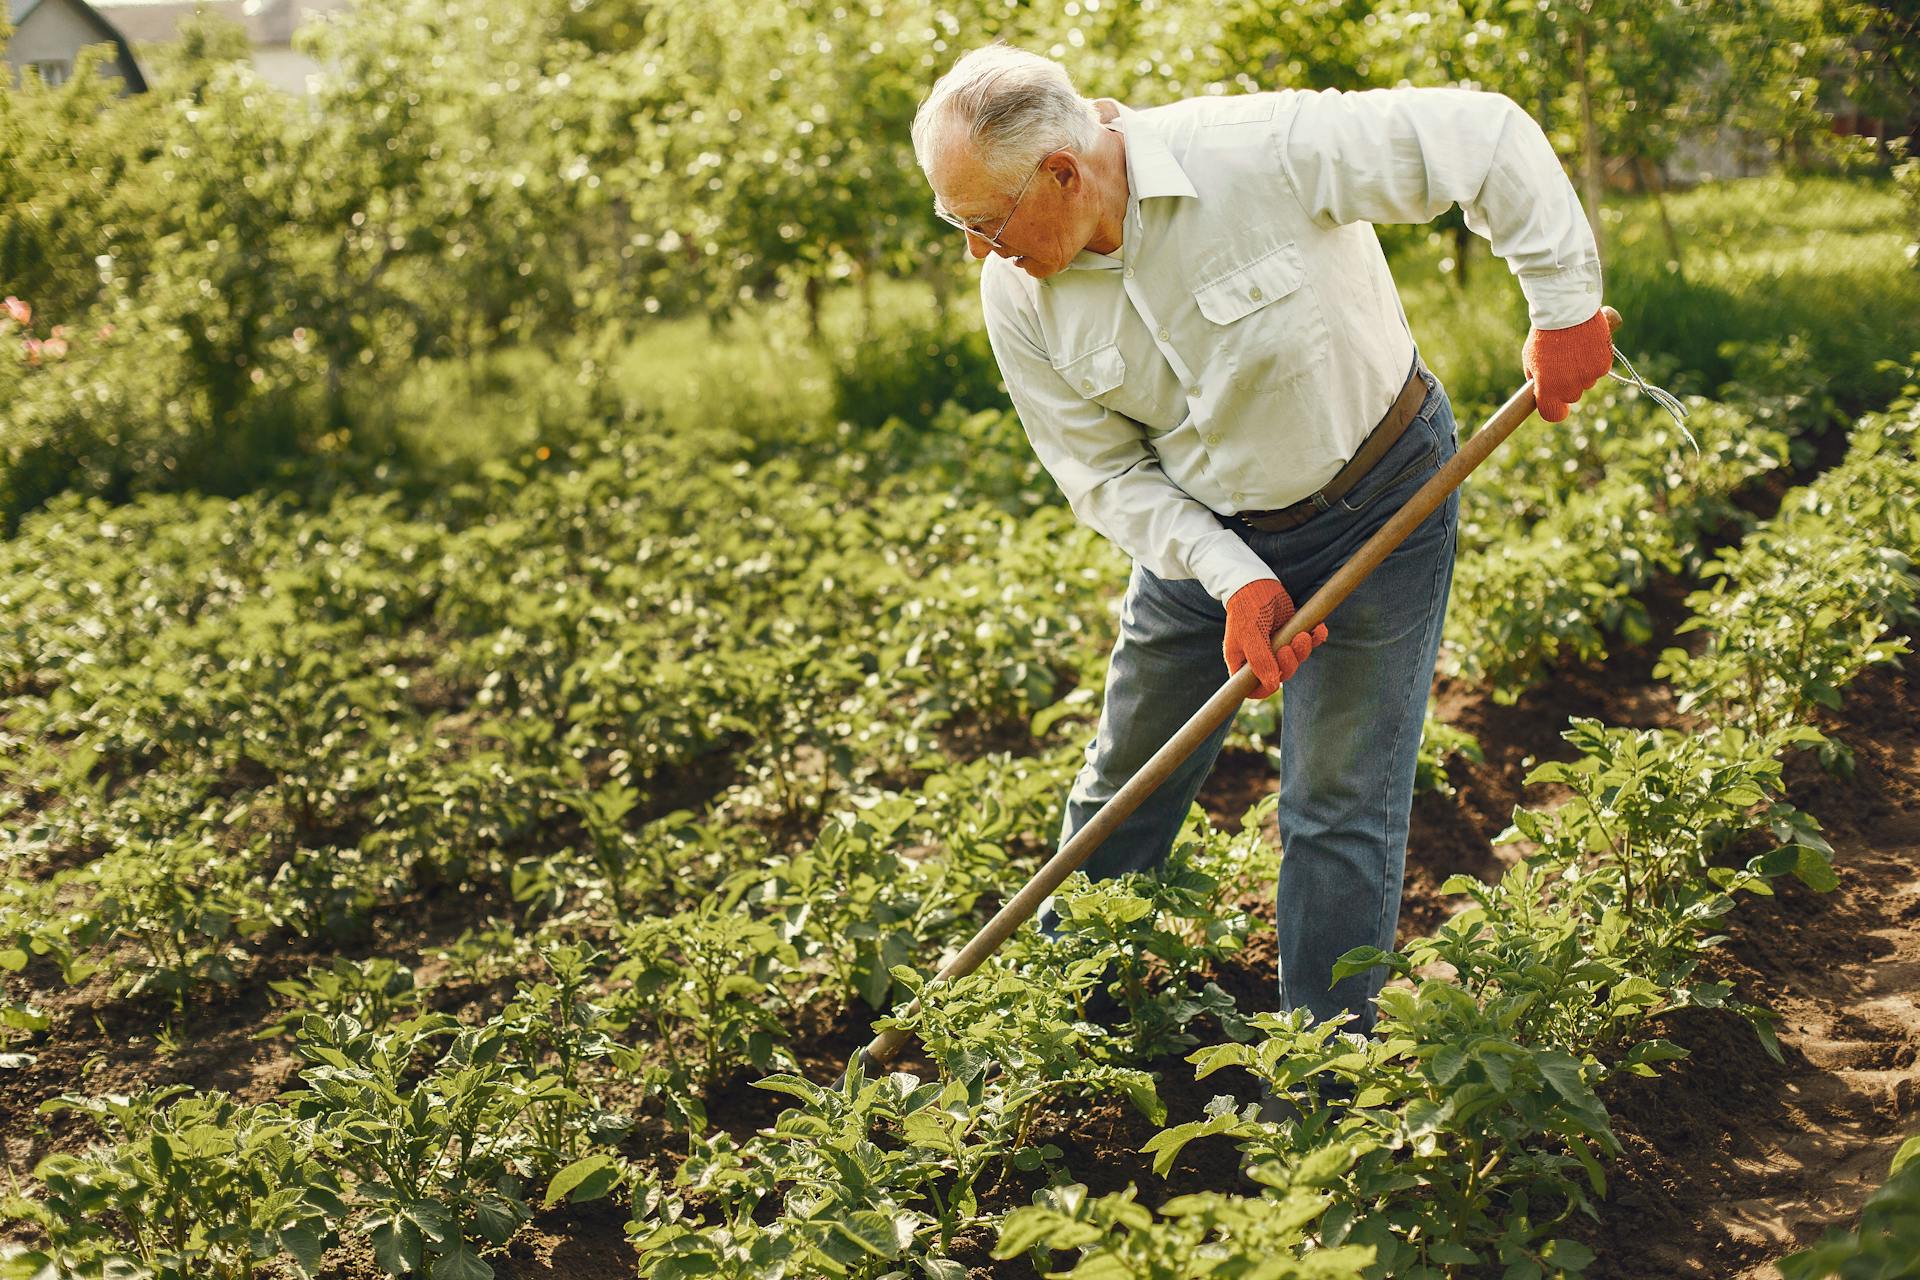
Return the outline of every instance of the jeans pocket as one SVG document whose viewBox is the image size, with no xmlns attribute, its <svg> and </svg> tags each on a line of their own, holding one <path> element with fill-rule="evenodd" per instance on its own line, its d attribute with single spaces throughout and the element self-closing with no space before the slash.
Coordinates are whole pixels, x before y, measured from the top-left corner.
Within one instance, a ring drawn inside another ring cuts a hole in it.
<svg viewBox="0 0 1920 1280">
<path fill-rule="evenodd" d="M 1413 478 L 1430 472 L 1438 466 L 1440 443 L 1433 414 L 1423 409 L 1408 425 L 1402 437 L 1357 484 L 1335 503 L 1340 509 L 1354 513 L 1363 511 L 1383 495 L 1394 491 Z"/>
</svg>

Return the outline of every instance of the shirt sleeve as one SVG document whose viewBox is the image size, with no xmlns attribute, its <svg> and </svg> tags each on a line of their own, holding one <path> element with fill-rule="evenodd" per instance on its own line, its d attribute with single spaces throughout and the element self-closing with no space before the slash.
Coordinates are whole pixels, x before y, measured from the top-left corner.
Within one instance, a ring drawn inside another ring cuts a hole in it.
<svg viewBox="0 0 1920 1280">
<path fill-rule="evenodd" d="M 1036 337 L 1032 319 L 1005 281 L 995 286 L 996 269 L 989 263 L 982 274 L 982 299 L 990 343 L 1018 416 L 1037 455 L 1063 493 L 1075 515 L 1162 579 L 1196 579 L 1221 604 L 1248 582 L 1277 576 L 1214 512 L 1167 478 L 1137 422 L 1079 395 L 1055 369 Z"/>
<path fill-rule="evenodd" d="M 1589 320 L 1601 304 L 1601 269 L 1594 237 L 1573 187 L 1537 122 L 1503 94 L 1459 89 L 1400 88 L 1344 93 L 1332 90 L 1291 94 L 1291 109 L 1275 116 L 1280 166 L 1306 210 L 1325 224 L 1425 222 L 1458 203 L 1470 230 L 1488 240 L 1518 278 L 1535 328 L 1567 328 Z"/>
</svg>

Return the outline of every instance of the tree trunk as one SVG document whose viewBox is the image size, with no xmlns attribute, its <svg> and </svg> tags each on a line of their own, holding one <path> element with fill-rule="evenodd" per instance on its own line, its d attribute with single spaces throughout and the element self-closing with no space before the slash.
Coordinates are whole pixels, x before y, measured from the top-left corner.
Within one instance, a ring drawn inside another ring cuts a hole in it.
<svg viewBox="0 0 1920 1280">
<path fill-rule="evenodd" d="M 1454 271 L 1457 284 L 1464 291 L 1469 283 L 1469 256 L 1476 238 L 1463 221 L 1452 229 L 1454 244 Z"/>
<path fill-rule="evenodd" d="M 1639 162 L 1642 179 L 1652 192 L 1669 253 L 1669 259 L 1675 274 L 1684 282 L 1683 258 L 1676 231 L 1671 221 L 1665 198 L 1665 180 L 1659 164 L 1643 157 Z"/>
<path fill-rule="evenodd" d="M 1598 251 L 1604 262 L 1603 226 L 1600 214 L 1602 178 L 1598 131 L 1593 107 L 1589 68 L 1588 36 L 1584 26 L 1576 25 L 1574 29 L 1574 60 L 1582 122 L 1583 146 L 1582 181 L 1582 197 Z"/>
<path fill-rule="evenodd" d="M 808 333 L 810 341 L 817 347 L 822 341 L 821 313 L 823 288 L 818 274 L 811 272 L 806 276 L 803 292 L 808 321 Z"/>
<path fill-rule="evenodd" d="M 348 425 L 348 411 L 344 389 L 344 380 L 339 362 L 331 352 L 328 354 L 326 380 L 327 400 L 327 419 L 329 431 Z"/>
<path fill-rule="evenodd" d="M 627 202 L 624 197 L 614 197 L 608 202 L 619 294 L 624 298 L 629 292 L 633 269 L 633 259 L 631 251 L 631 226 Z"/>
<path fill-rule="evenodd" d="M 858 261 L 859 287 L 862 311 L 862 343 L 871 343 L 876 335 L 874 287 L 875 264 L 873 253 L 862 253 Z"/>
</svg>

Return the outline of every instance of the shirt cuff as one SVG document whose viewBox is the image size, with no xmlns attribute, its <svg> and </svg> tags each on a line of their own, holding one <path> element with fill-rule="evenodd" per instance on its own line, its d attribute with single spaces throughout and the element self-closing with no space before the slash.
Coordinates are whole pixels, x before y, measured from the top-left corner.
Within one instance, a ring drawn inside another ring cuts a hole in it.
<svg viewBox="0 0 1920 1280">
<path fill-rule="evenodd" d="M 1272 569 L 1232 530 L 1222 529 L 1219 533 L 1202 539 L 1196 546 L 1190 564 L 1194 575 L 1208 592 L 1224 607 L 1232 595 L 1250 582 L 1278 578 Z"/>
<path fill-rule="evenodd" d="M 1598 260 L 1581 265 L 1545 272 L 1522 272 L 1519 277 L 1520 287 L 1528 302 L 1530 322 L 1534 328 L 1543 330 L 1571 328 L 1588 320 L 1600 309 L 1602 298 L 1602 271 Z"/>
</svg>

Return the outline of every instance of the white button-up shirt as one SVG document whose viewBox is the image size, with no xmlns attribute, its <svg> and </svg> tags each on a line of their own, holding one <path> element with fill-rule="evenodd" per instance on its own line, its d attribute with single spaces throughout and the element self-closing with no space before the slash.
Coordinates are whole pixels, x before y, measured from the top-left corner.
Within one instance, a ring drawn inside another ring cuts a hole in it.
<svg viewBox="0 0 1920 1280">
<path fill-rule="evenodd" d="M 1081 519 L 1164 579 L 1197 579 L 1222 603 L 1246 583 L 1275 575 L 1218 516 L 1287 506 L 1318 491 L 1337 473 L 1396 399 L 1411 366 L 1414 339 L 1371 222 L 1426 222 L 1458 202 L 1470 229 L 1489 240 L 1517 276 L 1536 328 L 1564 328 L 1589 320 L 1601 303 L 1601 274 L 1596 245 L 1573 189 L 1536 122 L 1504 95 L 1449 89 L 1395 89 L 1354 93 L 1293 91 L 1198 98 L 1144 111 L 1122 110 L 1113 125 L 1125 135 L 1128 196 L 1121 246 L 1111 255 L 1082 250 L 1066 270 L 1040 282 L 997 255 L 984 261 L 981 283 L 987 334 L 1032 447 Z"/>
</svg>

